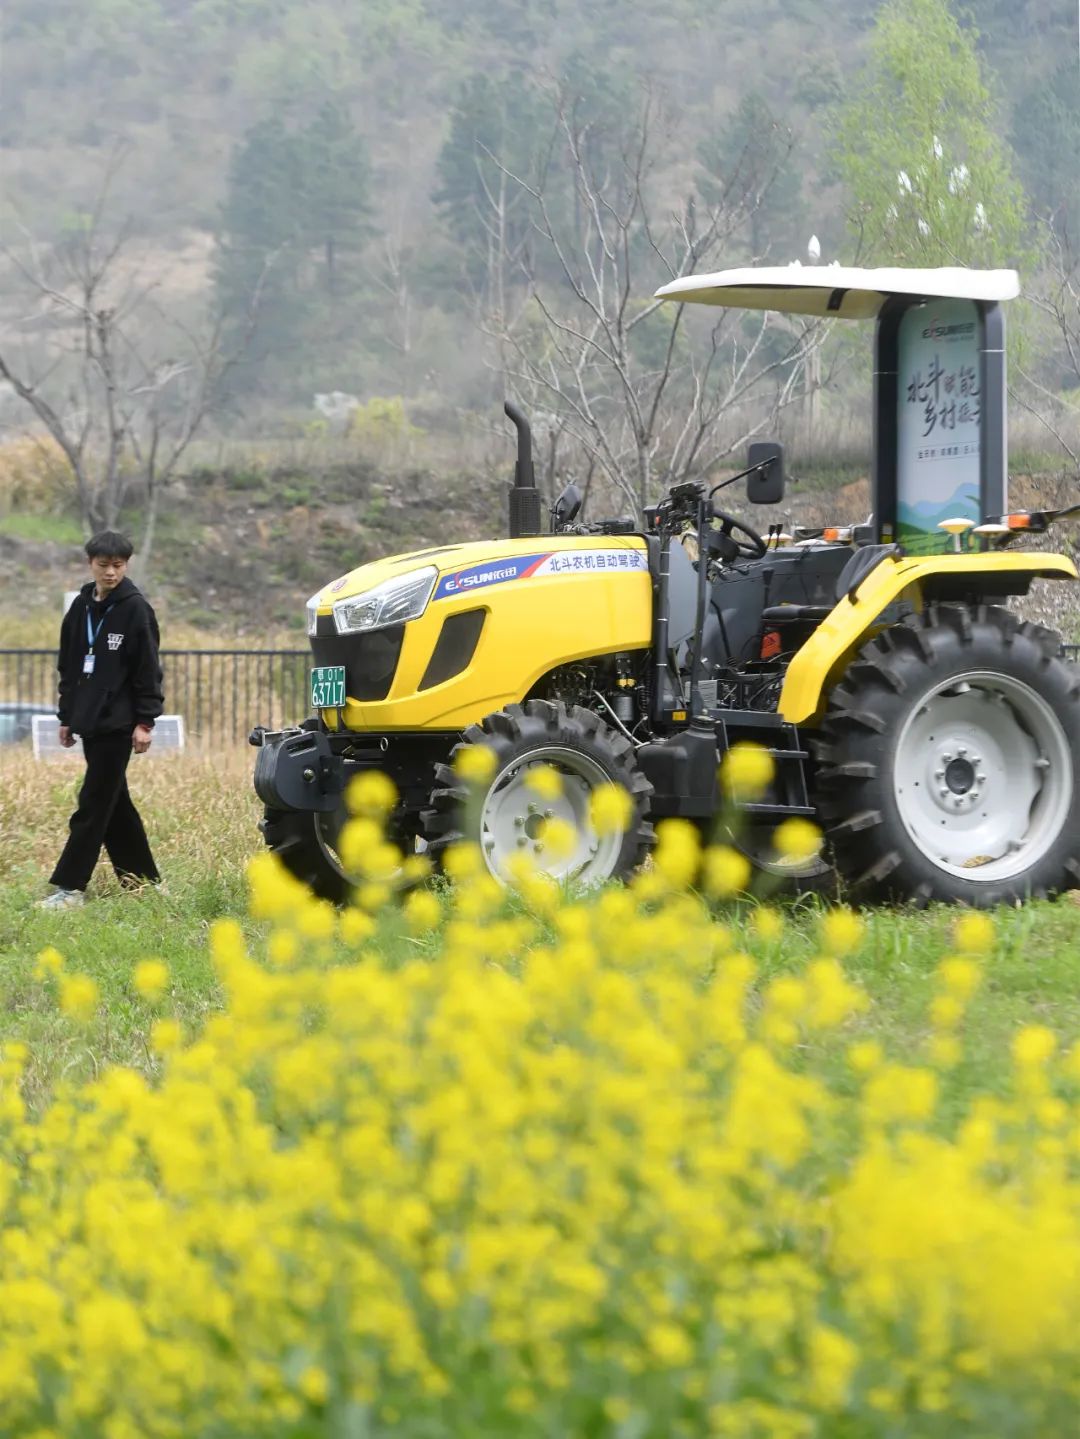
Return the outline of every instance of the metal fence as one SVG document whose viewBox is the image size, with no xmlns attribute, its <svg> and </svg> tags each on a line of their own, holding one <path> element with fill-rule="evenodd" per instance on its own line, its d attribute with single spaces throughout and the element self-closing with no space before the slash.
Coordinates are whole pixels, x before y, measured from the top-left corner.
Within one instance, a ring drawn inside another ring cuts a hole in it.
<svg viewBox="0 0 1080 1439">
<path fill-rule="evenodd" d="M 300 721 L 309 713 L 308 671 L 311 659 L 309 650 L 166 650 L 161 653 L 167 712 L 182 715 L 189 743 L 206 747 L 244 741 L 253 725 L 262 724 L 270 728 Z M 56 703 L 56 655 L 54 650 L 0 649 L 0 740 L 29 734 L 31 714 L 54 712 Z M 1068 659 L 1080 664 L 1080 645 L 1063 646 Z"/>
<path fill-rule="evenodd" d="M 300 721 L 309 713 L 308 672 L 311 661 L 309 650 L 162 650 L 166 711 L 183 716 L 188 743 L 206 747 L 243 741 L 255 723 L 273 727 Z M 56 652 L 52 650 L 0 649 L 0 712 L 53 712 L 56 705 Z"/>
</svg>

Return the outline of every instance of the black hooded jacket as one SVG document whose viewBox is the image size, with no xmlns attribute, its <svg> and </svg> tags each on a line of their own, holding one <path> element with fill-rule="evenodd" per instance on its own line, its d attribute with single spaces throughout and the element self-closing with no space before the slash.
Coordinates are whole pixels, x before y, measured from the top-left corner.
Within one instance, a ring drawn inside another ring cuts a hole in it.
<svg viewBox="0 0 1080 1439">
<path fill-rule="evenodd" d="M 84 738 L 134 729 L 137 724 L 152 725 L 163 709 L 162 673 L 158 654 L 159 632 L 153 608 L 129 578 L 125 577 L 102 603 L 94 599 L 94 582 L 84 585 L 67 612 L 62 623 L 58 667 L 60 677 L 58 715 L 59 722 Z M 84 674 L 84 658 L 88 652 L 87 609 L 93 631 L 99 631 L 93 648 L 95 661 L 92 674 Z"/>
</svg>

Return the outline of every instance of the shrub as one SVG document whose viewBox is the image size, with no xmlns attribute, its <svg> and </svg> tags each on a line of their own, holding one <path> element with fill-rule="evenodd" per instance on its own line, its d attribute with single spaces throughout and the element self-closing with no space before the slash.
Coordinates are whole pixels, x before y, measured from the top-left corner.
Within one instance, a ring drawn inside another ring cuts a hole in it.
<svg viewBox="0 0 1080 1439">
<path fill-rule="evenodd" d="M 49 437 L 23 435 L 0 445 L 0 512 L 27 511 L 35 513 L 60 514 L 71 505 L 74 493 L 74 481 L 70 467 L 60 447 Z"/>
<path fill-rule="evenodd" d="M 408 460 L 415 442 L 424 432 L 409 421 L 403 400 L 400 396 L 388 397 L 374 397 L 353 410 L 349 419 L 347 432 L 358 444 L 364 454 L 383 466 L 402 464 Z"/>
</svg>

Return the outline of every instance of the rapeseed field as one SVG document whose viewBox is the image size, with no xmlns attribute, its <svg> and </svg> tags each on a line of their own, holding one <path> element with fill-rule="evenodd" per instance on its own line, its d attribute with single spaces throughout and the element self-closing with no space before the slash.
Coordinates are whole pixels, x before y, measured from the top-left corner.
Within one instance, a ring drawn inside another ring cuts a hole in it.
<svg viewBox="0 0 1080 1439">
<path fill-rule="evenodd" d="M 740 856 L 676 823 L 663 827 L 654 862 L 626 886 L 573 896 L 523 868 L 508 895 L 468 847 L 450 856 L 451 883 L 410 892 L 387 944 L 384 914 L 405 874 L 379 828 L 392 795 L 376 779 L 353 790 L 352 855 L 367 871 L 355 904 L 339 913 L 313 899 L 266 854 L 249 863 L 250 919 L 217 918 L 207 940 L 222 1003 L 198 1013 L 174 1003 L 175 977 L 167 962 L 147 955 L 127 975 L 128 1004 L 145 1015 L 146 1063 L 101 1065 L 77 1081 L 55 1076 L 46 1100 L 29 1107 L 20 1083 L 31 1049 L 8 1038 L 0 1066 L 0 1435 L 129 1438 L 148 1436 L 609 1436 L 613 1439 L 858 1439 L 1069 1435 L 1080 1407 L 1080 1053 L 1038 1020 L 1019 1025 L 975 1084 L 954 1083 L 968 1062 L 970 1017 L 995 974 L 996 922 L 975 913 L 948 920 L 948 942 L 926 973 L 921 1018 L 898 1053 L 883 1005 L 859 979 L 867 922 L 841 907 L 799 918 L 767 904 L 741 916 L 729 907 L 747 879 Z M 29 983 L 73 1034 L 101 1024 L 101 984 L 56 943 L 39 951 Z M 618 822 L 618 796 L 601 796 L 596 824 Z M 798 925 L 800 962 L 774 962 Z"/>
</svg>

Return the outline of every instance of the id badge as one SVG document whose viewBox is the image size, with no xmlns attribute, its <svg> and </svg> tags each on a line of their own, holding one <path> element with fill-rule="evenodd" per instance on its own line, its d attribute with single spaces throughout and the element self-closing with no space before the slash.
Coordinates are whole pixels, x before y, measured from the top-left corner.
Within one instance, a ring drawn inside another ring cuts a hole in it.
<svg viewBox="0 0 1080 1439">
<path fill-rule="evenodd" d="M 96 657 L 93 653 L 89 653 L 84 657 L 83 664 L 83 675 L 92 675 L 94 671 Z"/>
</svg>

